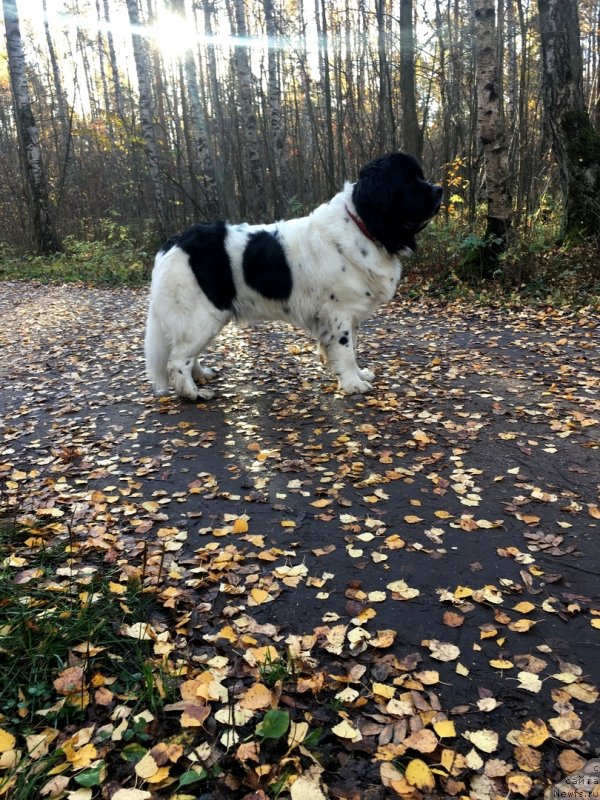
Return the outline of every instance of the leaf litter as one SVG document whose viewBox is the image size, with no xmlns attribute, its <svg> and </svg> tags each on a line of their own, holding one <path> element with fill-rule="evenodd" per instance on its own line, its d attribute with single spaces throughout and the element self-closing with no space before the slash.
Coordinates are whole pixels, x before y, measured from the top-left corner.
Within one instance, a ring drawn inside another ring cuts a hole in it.
<svg viewBox="0 0 600 800">
<path fill-rule="evenodd" d="M 7 588 L 3 606 L 12 610 L 10 585 L 40 624 L 66 597 L 65 631 L 77 609 L 110 602 L 113 640 L 94 641 L 94 628 L 54 667 L 47 704 L 40 708 L 28 700 L 0 706 L 0 793 L 8 797 L 23 775 L 41 773 L 40 797 L 93 798 L 307 798 L 536 797 L 550 784 L 579 768 L 600 746 L 593 710 L 598 698 L 597 642 L 600 608 L 597 589 L 598 475 L 597 315 L 591 310 L 492 309 L 397 302 L 369 325 L 363 352 L 379 369 L 373 394 L 343 399 L 315 361 L 311 342 L 283 325 L 226 331 L 208 360 L 220 369 L 215 401 L 195 406 L 151 397 L 144 382 L 141 348 L 146 296 L 142 292 L 5 284 L 0 299 L 7 322 L 0 335 L 3 384 L 0 471 L 5 529 L 1 556 Z M 119 641 L 143 649 L 141 678 L 123 689 Z M 1 645 L 11 634 L 9 620 L 0 630 L 0 656 L 7 665 L 15 655 Z M 136 607 L 130 598 L 133 585 L 149 603 Z"/>
</svg>

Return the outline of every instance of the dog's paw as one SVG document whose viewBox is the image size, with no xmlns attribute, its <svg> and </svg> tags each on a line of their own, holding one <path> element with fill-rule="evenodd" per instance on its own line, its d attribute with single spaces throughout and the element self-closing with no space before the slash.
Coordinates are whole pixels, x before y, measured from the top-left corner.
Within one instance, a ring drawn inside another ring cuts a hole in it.
<svg viewBox="0 0 600 800">
<path fill-rule="evenodd" d="M 359 369 L 358 373 L 361 379 L 370 383 L 375 379 L 375 373 L 369 369 L 365 368 L 363 369 Z"/>
<path fill-rule="evenodd" d="M 203 367 L 196 363 L 192 370 L 192 377 L 196 383 L 203 384 L 214 379 L 218 374 L 217 370 L 209 367 Z"/>
<path fill-rule="evenodd" d="M 203 387 L 198 389 L 196 399 L 197 401 L 206 400 L 211 400 L 214 396 L 215 392 L 211 389 Z"/>
<path fill-rule="evenodd" d="M 339 389 L 346 394 L 352 395 L 365 393 L 372 389 L 371 383 L 363 379 L 358 375 L 352 379 L 340 380 L 339 383 Z"/>
</svg>

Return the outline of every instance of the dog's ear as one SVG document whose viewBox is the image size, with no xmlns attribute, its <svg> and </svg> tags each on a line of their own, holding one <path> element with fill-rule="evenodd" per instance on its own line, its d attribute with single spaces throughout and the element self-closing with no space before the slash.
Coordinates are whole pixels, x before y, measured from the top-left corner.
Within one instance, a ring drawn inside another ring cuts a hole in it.
<svg viewBox="0 0 600 800">
<path fill-rule="evenodd" d="M 358 212 L 362 215 L 359 205 L 366 213 L 389 209 L 393 204 L 400 189 L 400 181 L 399 158 L 403 158 L 401 153 L 392 153 L 373 160 L 362 168 L 354 188 L 353 199 Z"/>
<path fill-rule="evenodd" d="M 402 223 L 402 209 L 407 205 L 410 179 L 409 172 L 421 172 L 418 164 L 413 158 L 401 153 L 391 153 L 375 159 L 363 167 L 353 188 L 352 199 L 358 214 L 373 237 L 378 241 L 390 252 L 395 253 L 406 247 L 414 249 L 415 245 L 414 236 L 408 236 Z"/>
</svg>

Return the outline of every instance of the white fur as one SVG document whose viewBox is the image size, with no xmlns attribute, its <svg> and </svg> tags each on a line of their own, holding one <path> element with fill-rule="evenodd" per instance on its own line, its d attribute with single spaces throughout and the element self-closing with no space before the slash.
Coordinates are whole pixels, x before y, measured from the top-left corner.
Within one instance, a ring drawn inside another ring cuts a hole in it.
<svg viewBox="0 0 600 800">
<path fill-rule="evenodd" d="M 356 214 L 352 201 L 352 184 L 347 183 L 342 191 L 307 217 L 265 225 L 227 225 L 226 244 L 237 294 L 232 312 L 217 309 L 200 288 L 189 264 L 187 254 L 177 246 L 157 255 L 153 273 L 145 344 L 147 371 L 157 393 L 166 393 L 171 383 L 179 396 L 193 400 L 211 398 L 213 391 L 195 384 L 212 378 L 195 360 L 225 325 L 233 319 L 243 321 L 284 320 L 310 333 L 318 339 L 321 355 L 339 379 L 339 388 L 346 393 L 361 393 L 370 389 L 374 376 L 371 371 L 358 369 L 355 352 L 357 327 L 378 307 L 392 298 L 401 275 L 400 259 L 366 237 L 348 213 L 347 208 Z M 276 230 L 286 255 L 294 283 L 287 301 L 276 301 L 264 297 L 245 283 L 241 259 L 251 232 Z M 347 332 L 348 344 L 339 343 Z"/>
</svg>

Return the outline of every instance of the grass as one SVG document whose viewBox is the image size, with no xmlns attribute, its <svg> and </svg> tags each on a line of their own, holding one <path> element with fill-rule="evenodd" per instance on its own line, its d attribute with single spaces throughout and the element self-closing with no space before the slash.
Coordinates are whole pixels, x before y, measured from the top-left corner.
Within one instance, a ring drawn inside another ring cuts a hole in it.
<svg viewBox="0 0 600 800">
<path fill-rule="evenodd" d="M 71 236 L 64 237 L 63 243 L 64 251 L 51 256 L 27 255 L 16 255 L 0 247 L 0 280 L 35 280 L 44 283 L 86 283 L 105 287 L 124 286 L 143 286 L 149 283 L 156 241 L 150 233 L 145 236 L 133 236 L 125 227 L 111 220 L 102 220 L 104 237 L 97 241 L 80 241 Z"/>
<path fill-rule="evenodd" d="M 119 576 L 103 568 L 81 583 L 57 576 L 57 568 L 69 563 L 69 539 L 49 548 L 32 544 L 31 532 L 5 516 L 0 522 L 0 669 L 0 729 L 19 738 L 13 766 L 1 773 L 0 796 L 18 800 L 32 800 L 41 796 L 41 789 L 50 780 L 54 769 L 59 774 L 66 755 L 60 746 L 48 749 L 42 745 L 39 753 L 24 754 L 22 748 L 23 737 L 42 735 L 49 730 L 59 732 L 86 724 L 88 719 L 110 722 L 101 693 L 108 693 L 129 705 L 130 721 L 123 733 L 123 740 L 129 742 L 129 754 L 137 760 L 144 755 L 152 737 L 148 733 L 148 714 L 157 719 L 164 705 L 176 699 L 176 681 L 153 652 L 153 642 L 122 635 L 120 626 L 148 619 L 152 614 L 152 600 L 139 583 L 117 584 Z M 104 763 L 102 759 L 93 759 L 74 776 L 80 786 L 100 785 Z M 80 668 L 81 678 L 70 692 L 61 683 L 73 668 Z M 145 713 L 135 722 L 139 712 Z"/>
</svg>

